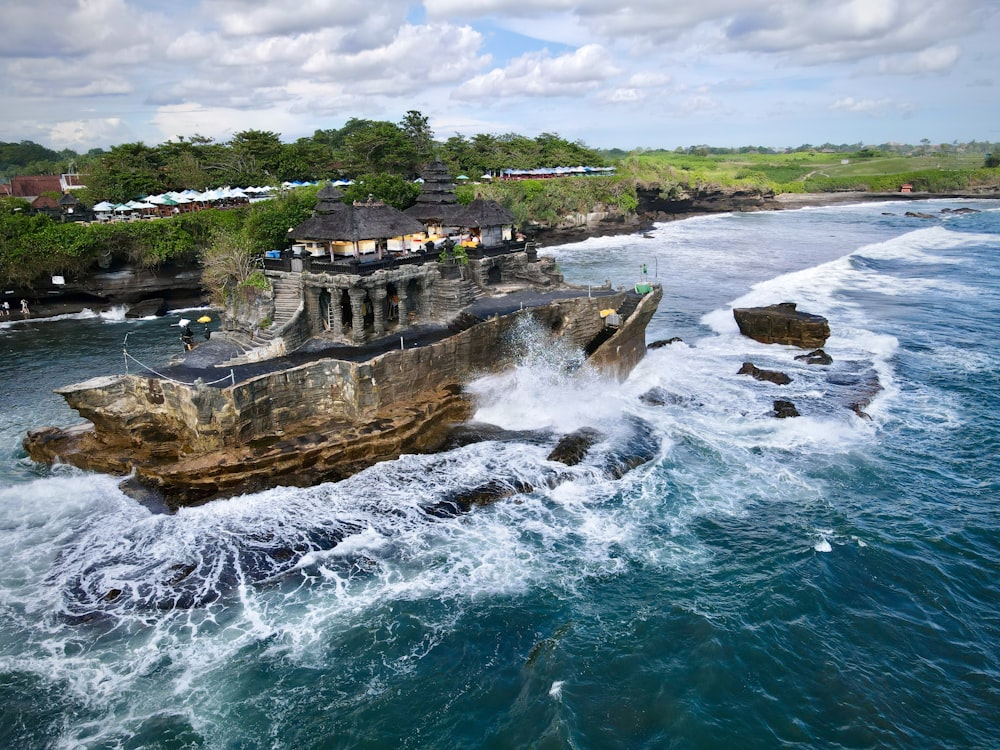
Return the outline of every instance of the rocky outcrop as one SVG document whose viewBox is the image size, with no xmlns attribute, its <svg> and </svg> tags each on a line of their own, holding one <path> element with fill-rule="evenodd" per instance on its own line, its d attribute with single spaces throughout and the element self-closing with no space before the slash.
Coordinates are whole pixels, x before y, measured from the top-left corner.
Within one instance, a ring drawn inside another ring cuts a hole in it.
<svg viewBox="0 0 1000 750">
<path fill-rule="evenodd" d="M 822 348 L 831 333 L 827 320 L 821 316 L 797 311 L 795 303 L 786 302 L 759 308 L 734 308 L 733 313 L 741 333 L 762 343 L 789 345 L 807 349 Z"/>
<path fill-rule="evenodd" d="M 426 346 L 387 352 L 361 362 L 321 358 L 296 367 L 272 371 L 223 388 L 131 375 L 98 378 L 57 390 L 90 425 L 68 430 L 45 428 L 29 432 L 23 444 L 34 460 L 50 463 L 59 461 L 90 470 L 135 475 L 144 484 L 159 490 L 172 508 L 221 496 L 280 484 L 307 484 L 346 477 L 379 461 L 406 453 L 436 450 L 446 438 L 450 425 L 468 418 L 472 406 L 462 394 L 462 385 L 476 376 L 508 366 L 515 352 L 507 345 L 522 316 L 532 316 L 540 326 L 568 340 L 581 349 L 603 330 L 600 308 L 620 306 L 629 294 L 621 292 L 610 296 L 561 298 L 539 307 L 492 318 Z M 589 367 L 622 378 L 645 352 L 644 326 L 655 311 L 663 290 L 657 286 L 588 361 Z"/>
<path fill-rule="evenodd" d="M 786 400 L 775 400 L 773 406 L 773 416 L 778 419 L 799 417 L 800 414 L 793 402 Z"/>
<path fill-rule="evenodd" d="M 530 236 L 547 242 L 560 243 L 575 242 L 591 236 L 601 236 L 635 232 L 659 222 L 669 221 L 692 216 L 719 213 L 782 209 L 772 190 L 752 187 L 720 187 L 705 185 L 686 186 L 674 185 L 664 189 L 660 184 L 636 187 L 638 206 L 635 212 L 624 212 L 599 205 L 587 212 L 565 216 L 555 225 L 535 223 L 523 228 Z"/>
<path fill-rule="evenodd" d="M 600 432 L 592 428 L 583 428 L 563 437 L 549 455 L 548 460 L 562 463 L 568 466 L 575 466 L 581 462 L 589 449 L 603 437 Z"/>
<path fill-rule="evenodd" d="M 676 343 L 683 343 L 683 340 L 679 337 L 674 337 L 664 340 L 660 340 L 650 343 L 647 348 L 653 350 L 661 348 Z"/>
<path fill-rule="evenodd" d="M 195 264 L 187 266 L 166 265 L 159 268 L 143 268 L 119 263 L 106 269 L 98 268 L 63 278 L 64 284 L 55 284 L 49 276 L 36 281 L 32 289 L 17 289 L 13 297 L 28 299 L 34 316 L 47 316 L 77 312 L 87 309 L 104 310 L 114 307 L 143 305 L 140 317 L 150 314 L 159 314 L 161 310 L 196 306 L 206 303 L 208 298 L 202 287 L 202 268 Z"/>
<path fill-rule="evenodd" d="M 833 363 L 833 358 L 822 349 L 818 349 L 806 354 L 794 356 L 794 359 L 798 361 L 803 361 L 807 364 L 812 365 L 818 365 L 827 366 Z"/>
<path fill-rule="evenodd" d="M 737 374 L 740 375 L 748 375 L 759 381 L 765 381 L 780 385 L 786 385 L 792 382 L 792 378 L 786 374 L 778 371 L 760 369 L 750 362 L 744 362 Z"/>
<path fill-rule="evenodd" d="M 772 190 L 753 187 L 729 187 L 672 185 L 666 191 L 659 185 L 636 188 L 639 201 L 639 214 L 645 222 L 669 221 L 678 218 L 705 214 L 767 210 L 781 208 Z"/>
</svg>

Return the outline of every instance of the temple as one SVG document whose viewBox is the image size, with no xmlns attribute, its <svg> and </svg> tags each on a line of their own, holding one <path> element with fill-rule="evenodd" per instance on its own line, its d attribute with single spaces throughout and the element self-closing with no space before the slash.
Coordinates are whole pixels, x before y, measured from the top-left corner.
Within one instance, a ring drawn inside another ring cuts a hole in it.
<svg viewBox="0 0 1000 750">
<path fill-rule="evenodd" d="M 270 305 L 227 311 L 226 334 L 241 341 L 246 351 L 227 365 L 277 357 L 292 352 L 312 338 L 357 345 L 393 333 L 401 333 L 418 325 L 448 321 L 481 297 L 513 291 L 515 287 L 556 288 L 563 280 L 552 258 L 539 258 L 535 244 L 515 236 L 512 215 L 498 203 L 478 198 L 465 207 L 459 204 L 444 165 L 437 161 L 427 168 L 416 204 L 404 213 L 374 198 L 349 204 L 343 201 L 343 192 L 329 184 L 320 190 L 312 216 L 289 230 L 290 250 L 268 252 L 262 263 L 274 294 Z"/>
</svg>

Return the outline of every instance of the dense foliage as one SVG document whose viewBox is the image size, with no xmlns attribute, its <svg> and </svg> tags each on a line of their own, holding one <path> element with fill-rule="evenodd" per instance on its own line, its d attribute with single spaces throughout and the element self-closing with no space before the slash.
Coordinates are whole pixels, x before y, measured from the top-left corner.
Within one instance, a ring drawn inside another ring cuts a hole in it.
<svg viewBox="0 0 1000 750">
<path fill-rule="evenodd" d="M 413 204 L 420 190 L 413 180 L 430 160 L 440 158 L 460 181 L 459 200 L 467 203 L 477 194 L 496 200 L 513 212 L 516 224 L 557 223 L 568 215 L 604 209 L 628 212 L 638 208 L 637 187 L 652 188 L 669 197 L 690 189 L 739 186 L 784 192 L 862 190 L 893 193 L 908 181 L 917 191 L 952 192 L 979 186 L 1000 186 L 1000 144 L 974 141 L 964 144 L 828 144 L 779 151 L 761 146 L 734 148 L 695 146 L 671 150 L 597 151 L 546 132 L 533 139 L 516 133 L 458 136 L 436 142 L 425 115 L 411 110 L 398 123 L 352 118 L 342 127 L 315 131 L 312 136 L 285 144 L 277 133 L 246 129 L 222 144 L 198 135 L 153 146 L 133 142 L 79 154 L 70 151 L 56 152 L 33 143 L 0 143 L 0 180 L 18 174 L 81 172 L 88 187 L 79 195 L 86 204 L 106 200 L 120 202 L 170 190 L 259 185 L 344 178 L 355 181 L 345 192 L 345 201 L 363 201 L 371 196 L 401 209 Z M 314 205 L 317 188 L 289 190 L 276 199 L 236 209 L 203 211 L 155 221 L 92 225 L 61 224 L 44 216 L 31 216 L 26 202 L 0 199 L 0 281 L 24 285 L 49 274 L 75 274 L 100 262 L 126 261 L 144 266 L 198 262 L 221 267 L 287 244 L 287 230 L 308 216 Z M 618 169 L 615 176 L 506 181 L 483 179 L 509 169 L 586 165 L 603 166 L 611 163 Z"/>
<path fill-rule="evenodd" d="M 573 214 L 584 214 L 604 207 L 624 212 L 635 211 L 638 206 L 635 181 L 621 177 L 592 176 L 586 177 L 538 180 L 503 181 L 458 187 L 459 202 L 467 203 L 477 196 L 495 200 L 513 213 L 515 224 L 523 226 L 533 222 L 556 224 L 565 216 Z"/>
<path fill-rule="evenodd" d="M 299 188 L 271 200 L 235 209 L 199 211 L 161 220 L 96 224 L 59 223 L 43 215 L 30 215 L 25 209 L 26 203 L 20 199 L 0 198 L 0 281 L 28 288 L 40 278 L 55 274 L 72 276 L 101 263 L 127 262 L 144 267 L 156 267 L 167 263 L 188 264 L 200 262 L 208 249 L 222 237 L 239 237 L 254 253 L 287 245 L 287 230 L 308 216 L 315 204 L 316 188 Z"/>
</svg>

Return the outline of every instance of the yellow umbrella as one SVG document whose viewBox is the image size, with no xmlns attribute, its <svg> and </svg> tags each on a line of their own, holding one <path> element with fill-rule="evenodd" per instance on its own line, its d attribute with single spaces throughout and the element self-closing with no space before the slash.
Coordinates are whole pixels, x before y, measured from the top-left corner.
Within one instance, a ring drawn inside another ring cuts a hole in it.
<svg viewBox="0 0 1000 750">
<path fill-rule="evenodd" d="M 204 315 L 197 320 L 198 323 L 208 323 L 212 321 L 211 317 L 207 315 Z"/>
</svg>

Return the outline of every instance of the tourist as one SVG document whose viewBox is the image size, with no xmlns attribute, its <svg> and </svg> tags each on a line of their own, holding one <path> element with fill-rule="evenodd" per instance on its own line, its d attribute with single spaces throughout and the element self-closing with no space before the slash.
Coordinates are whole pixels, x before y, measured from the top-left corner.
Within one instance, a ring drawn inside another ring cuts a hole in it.
<svg viewBox="0 0 1000 750">
<path fill-rule="evenodd" d="M 0 306 L 0 314 L 6 316 L 10 316 L 9 307 L 9 303 L 6 299 L 2 302 L 2 306 Z"/>
<path fill-rule="evenodd" d="M 21 305 L 21 312 L 23 316 L 29 316 L 30 314 L 28 303 L 27 299 L 22 299 L 20 303 Z"/>
<path fill-rule="evenodd" d="M 190 327 L 190 321 L 186 319 L 181 319 L 178 324 L 182 328 L 180 337 L 185 351 L 191 351 L 194 347 L 194 334 Z"/>
</svg>

